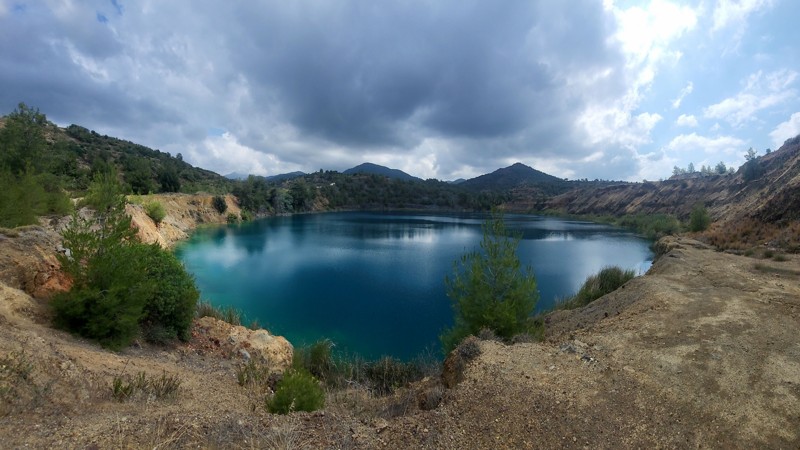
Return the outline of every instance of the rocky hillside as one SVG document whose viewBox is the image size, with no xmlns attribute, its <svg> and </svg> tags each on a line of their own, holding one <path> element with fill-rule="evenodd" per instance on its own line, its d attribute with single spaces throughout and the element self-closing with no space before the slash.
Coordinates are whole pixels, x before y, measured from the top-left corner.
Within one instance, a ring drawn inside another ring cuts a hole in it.
<svg viewBox="0 0 800 450">
<path fill-rule="evenodd" d="M 236 217 L 240 217 L 241 211 L 235 198 L 231 195 L 225 195 L 226 211 L 220 214 L 212 205 L 213 196 L 206 194 L 155 194 L 144 196 L 136 196 L 136 203 L 130 203 L 126 205 L 126 213 L 131 216 L 133 226 L 137 228 L 140 239 L 147 243 L 158 243 L 165 248 L 170 248 L 178 241 L 188 238 L 190 232 L 202 224 L 226 224 L 228 214 L 232 214 Z M 149 202 L 159 202 L 164 208 L 167 216 L 157 225 L 146 213 L 143 205 Z"/>
<path fill-rule="evenodd" d="M 800 218 L 800 142 L 791 140 L 778 150 L 760 157 L 755 162 L 761 175 L 750 181 L 746 181 L 744 165 L 733 175 L 718 175 L 656 182 L 630 183 L 600 187 L 589 186 L 581 187 L 553 198 L 543 204 L 543 208 L 562 211 L 571 214 L 649 214 L 658 213 L 673 214 L 682 219 L 687 218 L 696 203 L 704 203 L 715 220 L 726 222 L 743 218 L 752 218 L 764 222 L 794 221 Z"/>
</svg>

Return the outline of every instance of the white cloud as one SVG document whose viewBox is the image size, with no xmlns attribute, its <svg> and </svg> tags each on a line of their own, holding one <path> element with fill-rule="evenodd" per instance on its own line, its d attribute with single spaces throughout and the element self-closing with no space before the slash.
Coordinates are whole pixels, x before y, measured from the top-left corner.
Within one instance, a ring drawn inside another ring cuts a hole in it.
<svg viewBox="0 0 800 450">
<path fill-rule="evenodd" d="M 631 148 L 651 142 L 650 133 L 655 126 L 662 118 L 658 113 L 644 113 L 634 116 L 623 108 L 608 108 L 598 107 L 587 109 L 578 120 L 578 124 L 585 130 L 589 144 L 595 145 L 600 144 L 618 145 L 625 148 Z"/>
<path fill-rule="evenodd" d="M 756 114 L 761 111 L 785 102 L 796 97 L 796 90 L 791 88 L 798 76 L 797 72 L 785 69 L 765 75 L 760 70 L 748 78 L 743 89 L 736 95 L 709 106 L 704 111 L 705 118 L 723 119 L 732 125 L 738 127 L 748 122 L 757 120 Z"/>
<path fill-rule="evenodd" d="M 576 120 L 576 126 L 583 131 L 590 145 L 616 146 L 630 150 L 652 142 L 650 133 L 663 116 L 656 113 L 644 112 L 636 113 L 641 101 L 652 85 L 660 68 L 668 64 L 675 64 L 683 55 L 672 47 L 681 36 L 695 28 L 697 21 L 697 10 L 665 0 L 654 0 L 645 7 L 635 6 L 625 9 L 616 6 L 612 0 L 607 0 L 603 5 L 616 19 L 618 28 L 610 40 L 619 44 L 625 58 L 625 65 L 622 72 L 627 82 L 625 94 L 611 102 L 606 101 L 589 104 Z M 693 87 L 690 82 L 686 89 L 690 92 Z"/>
<path fill-rule="evenodd" d="M 220 136 L 209 136 L 198 146 L 190 146 L 184 155 L 187 162 L 200 167 L 215 167 L 220 174 L 236 172 L 259 175 L 273 175 L 300 170 L 298 166 L 282 163 L 273 155 L 260 152 L 241 144 L 236 137 L 226 131 Z"/>
<path fill-rule="evenodd" d="M 676 125 L 685 127 L 689 127 L 693 128 L 698 126 L 698 122 L 695 116 L 691 115 L 681 114 L 676 121 Z"/>
<path fill-rule="evenodd" d="M 778 125 L 770 134 L 773 141 L 774 148 L 778 148 L 788 139 L 800 135 L 800 112 L 796 112 L 786 121 Z"/>
<path fill-rule="evenodd" d="M 712 31 L 717 31 L 730 26 L 741 26 L 745 23 L 748 16 L 753 13 L 765 8 L 772 7 L 773 0 L 719 0 L 716 5 L 713 12 L 713 22 Z"/>
<path fill-rule="evenodd" d="M 672 105 L 673 109 L 679 108 L 684 98 L 688 95 L 692 93 L 693 89 L 693 83 L 689 82 L 680 92 L 677 98 L 673 100 Z"/>
<path fill-rule="evenodd" d="M 712 154 L 723 154 L 732 155 L 742 151 L 745 146 L 745 141 L 735 137 L 729 136 L 720 136 L 713 138 L 698 135 L 697 133 L 692 133 L 687 135 L 683 134 L 674 138 L 666 145 L 664 149 L 671 152 L 686 152 Z"/>
</svg>

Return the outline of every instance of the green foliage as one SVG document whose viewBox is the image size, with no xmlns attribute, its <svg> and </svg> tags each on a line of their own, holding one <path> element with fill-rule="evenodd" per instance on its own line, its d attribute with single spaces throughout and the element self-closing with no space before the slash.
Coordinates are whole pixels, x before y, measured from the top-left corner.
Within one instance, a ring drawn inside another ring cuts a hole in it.
<svg viewBox="0 0 800 450">
<path fill-rule="evenodd" d="M 242 316 L 241 312 L 232 306 L 221 307 L 217 307 L 206 301 L 199 301 L 197 304 L 195 313 L 197 318 L 210 317 L 223 321 L 235 326 L 238 326 L 242 324 Z"/>
<path fill-rule="evenodd" d="M 371 381 L 369 385 L 371 390 L 378 395 L 387 395 L 393 393 L 396 389 L 404 386 L 413 381 L 418 380 L 423 378 L 422 372 L 419 366 L 412 362 L 404 362 L 392 357 L 383 357 L 376 361 L 370 363 L 365 366 L 365 378 Z"/>
<path fill-rule="evenodd" d="M 14 111 L 6 117 L 5 125 L 0 131 L 0 147 L 2 151 L 0 155 L 0 168 L 6 169 L 17 176 L 31 169 L 37 172 L 43 170 L 44 163 L 43 158 L 46 145 L 44 130 L 47 123 L 46 116 L 37 109 L 29 107 L 21 102 Z"/>
<path fill-rule="evenodd" d="M 643 235 L 649 239 L 654 240 L 667 235 L 671 235 L 679 233 L 682 229 L 680 221 L 672 215 L 662 214 L 638 214 L 636 215 L 629 215 L 618 218 L 613 218 L 610 222 L 616 225 L 634 230 Z"/>
<path fill-rule="evenodd" d="M 177 394 L 182 384 L 180 378 L 176 375 L 168 375 L 165 371 L 159 376 L 148 376 L 143 370 L 132 377 L 125 374 L 114 376 L 112 383 L 112 397 L 120 402 L 139 397 L 146 401 L 152 398 L 157 400 L 174 398 Z"/>
<path fill-rule="evenodd" d="M 555 309 L 575 309 L 585 306 L 601 297 L 618 289 L 627 282 L 635 277 L 635 272 L 632 270 L 624 270 L 615 266 L 603 268 L 598 274 L 589 276 L 584 283 L 575 296 L 557 305 Z"/>
<path fill-rule="evenodd" d="M 126 168 L 125 178 L 130 185 L 131 189 L 134 194 L 149 194 L 154 191 L 153 176 L 152 170 L 149 160 L 142 158 L 129 159 L 132 161 Z"/>
<path fill-rule="evenodd" d="M 314 411 L 324 407 L 325 399 L 325 393 L 317 380 L 308 371 L 293 369 L 288 371 L 278 385 L 274 396 L 268 401 L 267 406 L 270 412 L 276 414 L 286 414 L 297 411 Z"/>
<path fill-rule="evenodd" d="M 310 373 L 328 388 L 340 388 L 355 385 L 362 386 L 377 395 L 387 395 L 392 393 L 398 388 L 428 376 L 434 376 L 440 371 L 441 361 L 434 356 L 434 352 L 424 353 L 409 361 L 402 361 L 396 358 L 386 357 L 371 361 L 363 359 L 357 355 L 337 354 L 333 353 L 334 345 L 329 339 L 324 339 L 307 346 L 295 348 L 292 364 L 293 369 Z"/>
<path fill-rule="evenodd" d="M 180 178 L 178 172 L 172 164 L 164 164 L 158 174 L 158 181 L 162 192 L 179 192 L 181 187 Z M 179 161 L 183 161 L 180 157 Z"/>
<path fill-rule="evenodd" d="M 745 182 L 749 182 L 755 180 L 759 178 L 763 175 L 764 170 L 759 163 L 758 157 L 756 152 L 751 147 L 745 155 L 745 159 L 746 161 L 743 167 L 743 178 Z"/>
<path fill-rule="evenodd" d="M 453 327 L 442 334 L 441 339 L 445 352 L 449 352 L 466 336 L 477 333 L 483 328 L 490 328 L 500 337 L 508 339 L 529 329 L 530 325 L 529 319 L 538 299 L 538 292 L 535 278 L 529 266 L 523 269 L 516 252 L 520 238 L 512 236 L 507 230 L 501 214 L 496 212 L 483 224 L 483 239 L 480 245 L 481 251 L 468 253 L 454 264 L 454 276 L 446 278 L 447 291 L 454 310 L 455 322 Z"/>
<path fill-rule="evenodd" d="M 697 203 L 693 208 L 690 216 L 689 225 L 689 230 L 693 232 L 697 232 L 704 231 L 708 228 L 711 222 L 711 219 L 705 206 L 701 203 Z"/>
<path fill-rule="evenodd" d="M 335 365 L 332 359 L 332 354 L 333 342 L 327 339 L 323 339 L 318 341 L 311 345 L 295 349 L 293 356 L 292 366 L 297 369 L 304 369 L 319 379 L 324 380 L 331 380 L 333 376 Z"/>
<path fill-rule="evenodd" d="M 252 359 L 245 364 L 239 365 L 236 370 L 237 383 L 242 387 L 253 386 L 262 386 L 268 383 L 271 373 L 269 366 L 259 363 Z"/>
<path fill-rule="evenodd" d="M 144 208 L 147 215 L 158 225 L 166 216 L 166 212 L 162 204 L 156 201 L 152 201 L 144 204 Z"/>
<path fill-rule="evenodd" d="M 128 346 L 143 328 L 146 337 L 159 342 L 176 337 L 186 340 L 199 294 L 192 280 L 176 257 L 155 245 L 146 245 L 139 242 L 130 224 L 130 218 L 124 214 L 124 197 L 114 174 L 100 174 L 90 188 L 86 200 L 98 210 L 94 221 L 74 215 L 71 223 L 63 233 L 64 245 L 70 252 L 58 256 L 62 269 L 74 280 L 70 291 L 57 295 L 52 302 L 56 326 L 97 341 L 103 346 L 116 350 Z"/>
<path fill-rule="evenodd" d="M 233 213 L 228 213 L 226 218 L 226 222 L 229 224 L 236 224 L 240 222 L 240 217 Z"/>
<path fill-rule="evenodd" d="M 156 284 L 145 306 L 144 316 L 139 321 L 145 330 L 158 330 L 160 334 L 150 334 L 154 337 L 158 335 L 158 341 L 162 341 L 165 333 L 169 337 L 187 341 L 190 337 L 190 330 L 194 316 L 199 296 L 193 277 L 187 273 L 182 264 L 175 255 L 160 248 L 157 244 L 149 245 L 137 245 L 143 249 L 143 259 L 146 264 L 146 278 Z"/>
<path fill-rule="evenodd" d="M 59 170 L 68 170 L 61 167 L 69 161 L 57 162 L 46 149 L 47 145 L 44 134 L 48 123 L 45 116 L 36 109 L 27 107 L 24 103 L 20 103 L 17 109 L 6 117 L 5 124 L 0 130 L 0 209 L 0 226 L 13 227 L 37 223 L 37 217 L 48 214 L 67 214 L 72 210 L 72 205 L 62 188 L 62 183 L 59 177 L 46 172 L 51 166 Z"/>
<path fill-rule="evenodd" d="M 0 183 L 3 187 L 0 191 L 0 226 L 10 228 L 36 223 L 36 210 L 41 208 L 43 193 L 35 182 L 32 175 L 27 174 L 19 179 L 8 170 L 0 171 Z"/>
<path fill-rule="evenodd" d="M 227 209 L 227 205 L 224 197 L 222 196 L 217 195 L 212 198 L 212 205 L 216 211 L 220 214 L 221 214 L 225 213 Z"/>
</svg>

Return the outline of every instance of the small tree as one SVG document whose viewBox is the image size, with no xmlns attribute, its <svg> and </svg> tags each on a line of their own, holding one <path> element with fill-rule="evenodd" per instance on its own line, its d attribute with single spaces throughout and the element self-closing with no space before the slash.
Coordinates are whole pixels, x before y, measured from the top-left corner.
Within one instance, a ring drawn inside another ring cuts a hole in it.
<svg viewBox="0 0 800 450">
<path fill-rule="evenodd" d="M 105 346 L 116 350 L 127 346 L 143 328 L 147 340 L 162 342 L 173 338 L 188 339 L 192 319 L 199 294 L 193 280 L 176 257 L 162 249 L 156 244 L 148 245 L 141 243 L 137 238 L 130 219 L 124 212 L 125 200 L 115 174 L 99 174 L 89 190 L 85 201 L 96 209 L 95 220 L 84 219 L 75 214 L 72 222 L 63 233 L 64 245 L 70 252 L 58 256 L 62 269 L 74 280 L 71 289 L 53 298 L 54 321 L 57 326 L 98 341 Z"/>
<path fill-rule="evenodd" d="M 538 299 L 538 292 L 535 278 L 529 265 L 523 269 L 516 252 L 521 237 L 511 235 L 506 228 L 502 215 L 498 212 L 493 212 L 483 225 L 483 237 L 479 251 L 470 252 L 454 263 L 454 278 L 447 277 L 445 281 L 454 312 L 455 325 L 440 336 L 445 351 L 449 352 L 453 348 L 465 337 L 487 327 L 492 330 L 500 337 L 508 339 L 519 333 L 530 331 L 530 317 Z"/>
<path fill-rule="evenodd" d="M 217 212 L 221 214 L 225 213 L 227 209 L 227 205 L 224 197 L 219 195 L 217 195 L 212 198 L 212 205 Z"/>
<path fill-rule="evenodd" d="M 760 165 L 758 160 L 757 153 L 751 147 L 744 156 L 746 161 L 744 165 L 743 172 L 743 178 L 745 182 L 749 182 L 758 178 L 763 174 L 763 170 Z"/>
<path fill-rule="evenodd" d="M 689 227 L 690 231 L 695 232 L 705 231 L 709 227 L 711 220 L 709 215 L 705 207 L 702 203 L 697 203 L 694 207 L 691 213 Z"/>
</svg>

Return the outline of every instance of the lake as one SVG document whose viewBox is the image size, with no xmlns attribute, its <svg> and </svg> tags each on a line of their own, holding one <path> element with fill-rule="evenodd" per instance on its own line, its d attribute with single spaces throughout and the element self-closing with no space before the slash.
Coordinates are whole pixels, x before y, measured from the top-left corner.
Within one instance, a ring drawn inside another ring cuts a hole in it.
<svg viewBox="0 0 800 450">
<path fill-rule="evenodd" d="M 176 249 L 176 254 L 195 277 L 203 298 L 218 306 L 232 306 L 242 311 L 248 321 L 255 319 L 272 333 L 284 336 L 297 347 L 327 337 L 341 350 L 372 358 L 389 355 L 408 360 L 426 349 L 439 351 L 438 334 L 452 323 L 452 313 L 444 282 L 445 276 L 453 273 L 453 262 L 466 252 L 477 248 L 482 237 L 481 225 L 486 216 L 481 214 L 450 214 L 339 212 L 268 218 L 240 225 L 200 229 Z M 523 263 L 531 265 L 536 276 L 540 293 L 537 311 L 550 307 L 556 299 L 574 294 L 586 278 L 609 264 L 643 273 L 653 260 L 649 242 L 626 230 L 594 223 L 525 215 L 505 215 L 506 226 L 523 236 L 517 252 Z"/>
</svg>

